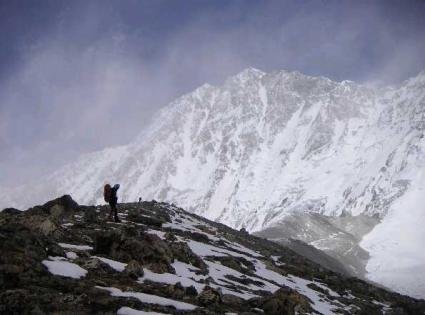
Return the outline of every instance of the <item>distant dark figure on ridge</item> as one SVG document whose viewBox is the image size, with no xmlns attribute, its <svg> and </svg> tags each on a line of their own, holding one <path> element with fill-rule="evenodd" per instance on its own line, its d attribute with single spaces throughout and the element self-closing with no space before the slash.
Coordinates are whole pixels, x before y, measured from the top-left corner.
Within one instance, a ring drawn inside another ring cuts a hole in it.
<svg viewBox="0 0 425 315">
<path fill-rule="evenodd" d="M 138 203 L 141 203 L 142 202 L 142 198 L 140 197 L 139 196 Z"/>
<path fill-rule="evenodd" d="M 118 202 L 117 192 L 120 186 L 119 184 L 115 184 L 112 188 L 110 184 L 106 184 L 104 187 L 104 200 L 109 203 L 111 209 L 110 212 L 109 219 L 113 220 L 112 219 L 112 216 L 114 216 L 114 221 L 116 222 L 120 222 L 120 221 L 117 214 L 117 200 Z"/>
</svg>

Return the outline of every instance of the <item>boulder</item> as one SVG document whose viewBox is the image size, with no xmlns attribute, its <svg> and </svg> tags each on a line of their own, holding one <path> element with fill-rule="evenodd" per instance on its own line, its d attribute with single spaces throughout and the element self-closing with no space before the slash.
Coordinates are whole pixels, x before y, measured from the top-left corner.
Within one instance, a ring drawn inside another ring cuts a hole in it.
<svg viewBox="0 0 425 315">
<path fill-rule="evenodd" d="M 49 201 L 42 206 L 45 208 L 50 209 L 56 205 L 61 206 L 65 212 L 73 211 L 77 210 L 79 206 L 77 202 L 74 201 L 70 195 L 63 195 L 63 196 L 53 200 Z"/>
<path fill-rule="evenodd" d="M 249 234 L 247 230 L 245 230 L 247 229 L 243 227 L 238 231 L 241 233 L 245 235 L 248 235 Z"/>
<path fill-rule="evenodd" d="M 135 237 L 127 237 L 123 234 L 115 231 L 97 233 L 94 248 L 95 253 L 107 255 L 119 261 L 128 262 L 135 260 L 148 268 L 154 272 L 160 273 L 169 272 L 174 273 L 174 269 L 171 265 L 174 259 L 173 253 L 166 243 L 160 239 L 157 235 L 147 233 L 143 233 L 139 236 Z"/>
<path fill-rule="evenodd" d="M 6 208 L 1 211 L 2 214 L 7 214 L 11 215 L 20 214 L 23 212 L 19 210 L 14 208 Z"/>
<path fill-rule="evenodd" d="M 78 210 L 79 206 L 72 198 L 70 195 L 63 195 L 65 196 L 49 201 L 41 206 L 36 206 L 25 211 L 24 214 L 26 216 L 48 216 L 53 222 L 60 223 L 64 217 L 70 217 L 74 212 Z"/>
<path fill-rule="evenodd" d="M 209 243 L 209 237 L 205 234 L 197 232 L 185 232 L 190 235 L 190 238 L 196 241 L 205 243 Z"/>
<path fill-rule="evenodd" d="M 143 268 L 141 264 L 135 260 L 131 260 L 127 265 L 124 272 L 131 278 L 136 279 L 140 278 L 138 277 L 143 277 L 144 273 L 144 272 Z"/>
<path fill-rule="evenodd" d="M 83 208 L 84 214 L 84 221 L 87 223 L 94 223 L 98 221 L 98 215 L 94 206 L 90 207 L 85 207 Z"/>
<path fill-rule="evenodd" d="M 172 251 L 175 258 L 180 261 L 185 263 L 190 264 L 206 272 L 207 271 L 207 267 L 203 260 L 195 254 L 192 251 L 188 245 L 184 242 L 174 242 L 169 245 L 169 246 Z"/>
<path fill-rule="evenodd" d="M 118 272 L 110 266 L 99 259 L 95 257 L 90 257 L 81 264 L 81 267 L 90 271 L 93 272 L 105 274 L 112 274 Z"/>
<path fill-rule="evenodd" d="M 170 232 L 167 232 L 165 235 L 165 240 L 169 242 L 173 242 L 177 241 L 177 238 L 174 233 Z"/>
<path fill-rule="evenodd" d="M 121 236 L 119 232 L 114 230 L 109 230 L 111 231 L 104 232 L 100 232 L 95 235 L 94 249 L 94 253 L 98 254 L 109 255 L 114 247 L 117 246 L 117 245 L 120 241 Z"/>
<path fill-rule="evenodd" d="M 46 236 L 48 236 L 54 233 L 58 228 L 58 226 L 49 219 L 47 219 L 43 221 L 37 226 L 40 231 Z"/>
<path fill-rule="evenodd" d="M 291 288 L 285 287 L 278 290 L 270 296 L 265 297 L 257 299 L 254 299 L 254 305 L 258 306 L 259 308 L 263 309 L 266 314 L 275 315 L 293 315 L 303 313 L 308 313 L 312 311 L 310 304 L 310 302 L 307 298 Z"/>
<path fill-rule="evenodd" d="M 234 308 L 238 308 L 242 306 L 245 302 L 245 300 L 237 296 L 230 294 L 225 294 L 222 296 L 222 300 L 223 304 L 230 306 Z"/>
<path fill-rule="evenodd" d="M 174 299 L 183 299 L 185 296 L 185 289 L 179 281 L 178 283 L 177 283 L 173 285 L 169 285 L 166 290 L 166 292 L 169 294 L 166 294 L 170 296 Z"/>
<path fill-rule="evenodd" d="M 216 257 L 216 260 L 220 261 L 221 264 L 228 267 L 238 271 L 243 274 L 251 274 L 255 273 L 255 268 L 254 264 L 250 261 L 243 257 L 227 256 L 223 256 L 221 257 Z"/>
<path fill-rule="evenodd" d="M 154 217 L 144 214 L 138 209 L 131 209 L 128 214 L 127 219 L 134 222 L 139 223 L 158 228 L 162 226 L 162 224 L 166 222 L 164 219 L 159 216 Z"/>
<path fill-rule="evenodd" d="M 197 296 L 198 294 L 198 293 L 195 287 L 192 285 L 193 286 L 186 287 L 185 290 L 185 294 L 188 296 Z"/>
<path fill-rule="evenodd" d="M 209 286 L 205 286 L 203 290 L 197 298 L 198 303 L 203 306 L 207 306 L 215 304 L 218 304 L 222 302 L 222 296 L 220 292 L 216 289 L 213 288 Z"/>
<path fill-rule="evenodd" d="M 0 292 L 4 290 L 16 288 L 26 281 L 38 278 L 47 274 L 46 268 L 41 263 L 48 255 L 48 250 L 53 247 L 53 243 L 43 235 L 34 229 L 31 229 L 21 223 L 13 222 L 4 222 L 0 227 Z"/>
</svg>

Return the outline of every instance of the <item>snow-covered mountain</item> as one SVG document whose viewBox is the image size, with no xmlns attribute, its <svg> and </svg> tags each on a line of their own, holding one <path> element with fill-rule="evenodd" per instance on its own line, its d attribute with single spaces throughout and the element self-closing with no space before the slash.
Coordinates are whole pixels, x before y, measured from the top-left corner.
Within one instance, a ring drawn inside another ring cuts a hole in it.
<svg viewBox="0 0 425 315">
<path fill-rule="evenodd" d="M 425 273 L 418 274 L 414 271 L 425 270 L 425 253 L 420 245 L 425 239 L 425 211 L 423 207 L 425 180 L 425 140 L 423 135 L 425 127 L 425 72 L 396 87 L 382 89 L 363 86 L 350 81 L 335 82 L 323 77 L 310 77 L 297 72 L 282 71 L 266 73 L 251 68 L 231 77 L 221 86 L 204 85 L 193 92 L 182 96 L 163 109 L 152 123 L 130 144 L 82 156 L 74 163 L 64 167 L 35 185 L 21 187 L 0 195 L 1 206 L 25 207 L 48 200 L 60 194 L 69 193 L 80 203 L 102 203 L 102 188 L 105 181 L 121 183 L 120 197 L 124 201 L 134 201 L 140 197 L 171 202 L 210 219 L 219 221 L 235 228 L 244 227 L 251 231 L 258 231 L 277 224 L 293 212 L 313 212 L 328 215 L 338 215 L 345 211 L 355 215 L 361 214 L 378 215 L 383 220 L 362 241 L 363 248 L 369 251 L 371 257 L 367 267 L 371 279 L 417 296 L 425 296 Z M 394 268 L 402 268 L 404 275 L 394 280 Z M 417 285 L 412 292 L 410 274 Z"/>
</svg>

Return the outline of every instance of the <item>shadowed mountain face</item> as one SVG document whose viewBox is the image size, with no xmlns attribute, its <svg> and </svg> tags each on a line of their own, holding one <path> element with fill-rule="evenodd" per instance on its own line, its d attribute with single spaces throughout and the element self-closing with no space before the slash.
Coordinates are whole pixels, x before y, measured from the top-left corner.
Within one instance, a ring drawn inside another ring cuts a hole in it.
<svg viewBox="0 0 425 315">
<path fill-rule="evenodd" d="M 322 215 L 309 213 L 288 215 L 288 216 L 276 225 L 254 234 L 287 246 L 299 253 L 321 264 L 332 266 L 338 270 L 343 266 L 345 272 L 360 278 L 364 278 L 366 274 L 366 266 L 369 258 L 369 254 L 365 249 L 361 248 L 359 244 L 363 236 L 371 231 L 380 220 L 376 217 L 372 217 L 365 215 L 352 216 L 348 214 L 336 217 Z M 319 255 L 311 247 L 319 249 L 330 256 Z"/>
<path fill-rule="evenodd" d="M 108 221 L 109 208 L 102 206 L 80 206 L 67 195 L 40 206 L 33 207 L 23 212 L 10 208 L 0 212 L 0 313 L 32 313 L 131 314 L 149 312 L 172 314 L 223 314 L 228 313 L 277 314 L 425 314 L 425 302 L 387 291 L 357 279 L 333 272 L 297 254 L 287 247 L 230 228 L 224 225 L 207 220 L 166 203 L 148 202 L 119 204 L 121 224 Z"/>
<path fill-rule="evenodd" d="M 135 201 L 140 195 L 148 199 L 158 199 L 175 203 L 190 211 L 238 229 L 244 227 L 250 231 L 258 231 L 280 224 L 290 213 L 317 213 L 329 216 L 337 216 L 344 212 L 380 217 L 380 223 L 364 237 L 360 244 L 362 248 L 348 246 L 360 255 L 360 274 L 366 262 L 367 278 L 415 296 L 425 296 L 425 253 L 422 249 L 425 238 L 423 209 L 421 205 L 425 203 L 425 136 L 425 72 L 394 88 L 379 89 L 362 86 L 352 82 L 335 82 L 322 77 L 309 77 L 296 72 L 283 71 L 266 73 L 253 69 L 247 69 L 217 87 L 205 85 L 175 101 L 161 111 L 153 122 L 130 144 L 86 155 L 34 184 L 8 191 L 0 190 L 0 201 L 3 205 L 24 208 L 31 204 L 44 202 L 57 195 L 71 192 L 79 203 L 101 203 L 101 191 L 105 180 L 122 183 L 121 198 L 125 201 Z M 345 234 L 344 243 L 358 244 L 358 239 Z M 370 254 L 367 264 L 364 249 Z"/>
</svg>

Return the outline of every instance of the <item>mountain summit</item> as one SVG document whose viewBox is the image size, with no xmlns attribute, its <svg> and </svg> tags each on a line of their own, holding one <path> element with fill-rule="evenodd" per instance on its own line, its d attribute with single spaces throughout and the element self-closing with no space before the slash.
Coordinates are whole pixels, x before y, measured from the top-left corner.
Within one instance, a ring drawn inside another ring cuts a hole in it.
<svg viewBox="0 0 425 315">
<path fill-rule="evenodd" d="M 124 201 L 134 201 L 140 197 L 173 202 L 195 213 L 238 229 L 243 227 L 250 231 L 258 231 L 278 225 L 289 216 L 304 213 L 337 216 L 342 214 L 375 216 L 381 221 L 361 239 L 361 247 L 371 255 L 366 268 L 370 279 L 414 296 L 425 296 L 425 273 L 425 252 L 421 249 L 425 237 L 423 208 L 425 181 L 425 140 L 423 135 L 425 126 L 425 85 L 422 74 L 405 82 L 396 88 L 372 88 L 347 81 L 335 82 L 326 78 L 306 76 L 298 72 L 279 71 L 267 73 L 250 68 L 226 80 L 222 86 L 205 85 L 191 93 L 182 96 L 160 111 L 151 124 L 130 144 L 85 155 L 29 188 L 24 186 L 0 197 L 5 206 L 24 207 L 45 201 L 57 195 L 71 192 L 78 202 L 94 204 L 102 202 L 102 184 L 106 181 L 120 182 L 122 186 L 121 196 Z"/>
</svg>

